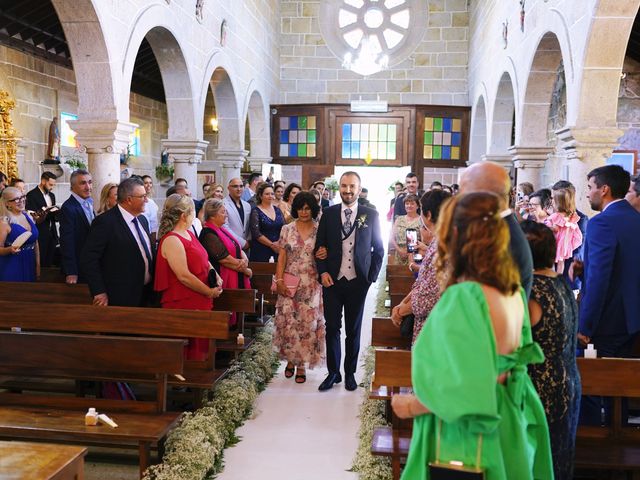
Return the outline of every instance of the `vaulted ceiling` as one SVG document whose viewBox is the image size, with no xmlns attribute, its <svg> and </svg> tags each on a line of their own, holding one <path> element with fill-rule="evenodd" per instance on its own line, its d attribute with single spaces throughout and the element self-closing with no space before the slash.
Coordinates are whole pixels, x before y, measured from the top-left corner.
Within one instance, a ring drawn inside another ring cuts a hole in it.
<svg viewBox="0 0 640 480">
<path fill-rule="evenodd" d="M 50 0 L 0 0 L 0 43 L 5 45 L 45 59 L 68 68 L 73 68 L 72 60 L 62 26 Z M 136 58 L 131 85 L 131 91 L 165 103 L 165 96 L 159 67 L 149 43 L 144 39 L 141 45 Z"/>
</svg>

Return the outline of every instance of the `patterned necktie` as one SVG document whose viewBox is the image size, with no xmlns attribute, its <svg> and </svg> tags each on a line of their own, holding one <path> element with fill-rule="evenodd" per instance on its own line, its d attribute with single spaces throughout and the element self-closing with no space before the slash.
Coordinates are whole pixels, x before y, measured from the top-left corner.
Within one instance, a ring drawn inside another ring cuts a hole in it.
<svg viewBox="0 0 640 480">
<path fill-rule="evenodd" d="M 352 215 L 352 210 L 348 208 L 347 207 L 344 211 L 345 219 L 343 226 L 345 233 L 349 233 L 351 231 L 352 227 L 352 223 L 350 219 L 351 213 Z"/>
<path fill-rule="evenodd" d="M 83 208 L 87 219 L 89 224 L 91 224 L 93 219 L 94 219 L 93 204 L 92 199 L 88 199 L 83 202 Z"/>
<path fill-rule="evenodd" d="M 151 254 L 139 225 L 138 219 L 134 218 L 132 221 L 134 225 L 141 243 L 146 257 L 148 262 L 148 267 L 150 271 L 152 263 L 152 258 Z"/>
</svg>

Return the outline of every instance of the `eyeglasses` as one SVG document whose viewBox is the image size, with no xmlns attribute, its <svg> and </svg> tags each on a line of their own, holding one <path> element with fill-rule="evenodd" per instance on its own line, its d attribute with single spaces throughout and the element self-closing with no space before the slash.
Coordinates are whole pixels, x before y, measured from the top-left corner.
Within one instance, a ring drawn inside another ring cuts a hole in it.
<svg viewBox="0 0 640 480">
<path fill-rule="evenodd" d="M 22 197 L 17 197 L 13 199 L 9 200 L 7 200 L 7 203 L 16 202 L 14 203 L 22 202 L 26 200 L 26 196 L 20 196 Z"/>
<path fill-rule="evenodd" d="M 240 185 L 242 184 L 238 185 L 229 185 L 230 188 L 244 188 L 244 185 Z"/>
<path fill-rule="evenodd" d="M 141 195 L 129 195 L 129 197 L 138 198 L 146 198 L 144 199 L 148 198 L 148 194 L 145 194 Z"/>
</svg>

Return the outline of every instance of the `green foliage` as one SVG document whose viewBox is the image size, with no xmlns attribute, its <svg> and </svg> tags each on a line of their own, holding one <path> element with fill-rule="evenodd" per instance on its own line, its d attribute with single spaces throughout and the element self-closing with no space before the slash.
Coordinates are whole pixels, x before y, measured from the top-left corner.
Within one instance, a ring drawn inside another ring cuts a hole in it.
<svg viewBox="0 0 640 480">
<path fill-rule="evenodd" d="M 156 178 L 160 180 L 165 179 L 169 179 L 173 178 L 174 174 L 174 166 L 167 164 L 160 164 L 155 167 Z"/>
<path fill-rule="evenodd" d="M 64 157 L 65 163 L 74 171 L 80 169 L 86 170 L 87 166 L 82 156 L 79 152 L 75 152 L 71 154 Z"/>
<path fill-rule="evenodd" d="M 328 177 L 330 178 L 325 179 L 325 188 L 329 190 L 334 194 L 339 190 L 339 186 L 338 181 L 334 178 Z"/>
</svg>

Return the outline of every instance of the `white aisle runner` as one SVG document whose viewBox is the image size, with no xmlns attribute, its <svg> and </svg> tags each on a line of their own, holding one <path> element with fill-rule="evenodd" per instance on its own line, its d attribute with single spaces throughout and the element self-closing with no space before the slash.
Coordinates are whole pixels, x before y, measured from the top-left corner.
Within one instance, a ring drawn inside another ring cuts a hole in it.
<svg viewBox="0 0 640 480">
<path fill-rule="evenodd" d="M 362 387 L 351 393 L 344 388 L 344 382 L 325 392 L 319 392 L 317 388 L 327 374 L 326 367 L 307 370 L 307 380 L 305 384 L 294 384 L 294 378 L 286 379 L 283 374 L 285 363 L 283 362 L 274 378 L 265 391 L 261 393 L 256 403 L 253 419 L 247 421 L 236 433 L 241 439 L 240 443 L 226 450 L 224 457 L 225 469 L 217 478 L 221 480 L 245 480 L 252 479 L 271 480 L 357 480 L 357 474 L 348 472 L 357 447 L 357 434 L 360 423 L 357 416 L 364 392 Z M 375 311 L 375 302 L 378 289 L 375 283 L 369 291 L 365 308 L 361 336 L 361 358 L 371 340 L 371 319 Z M 359 383 L 363 379 L 360 361 L 356 378 Z"/>
</svg>

